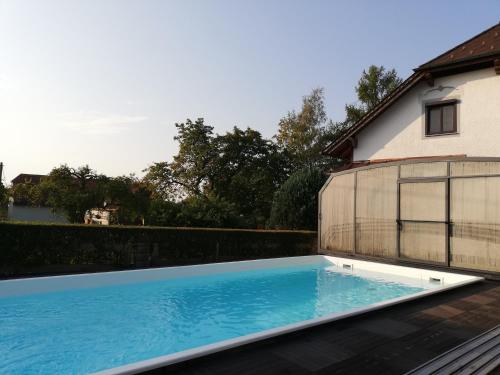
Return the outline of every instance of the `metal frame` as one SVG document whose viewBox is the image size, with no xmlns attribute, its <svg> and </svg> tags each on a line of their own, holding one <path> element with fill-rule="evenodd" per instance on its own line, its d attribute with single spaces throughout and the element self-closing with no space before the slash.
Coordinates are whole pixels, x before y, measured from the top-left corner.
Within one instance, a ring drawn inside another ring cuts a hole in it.
<svg viewBox="0 0 500 375">
<path fill-rule="evenodd" d="M 352 250 L 353 255 L 356 255 L 357 245 L 356 223 L 357 195 L 357 185 L 358 173 L 356 170 L 354 173 L 354 185 L 353 214 L 353 252 Z"/>
</svg>

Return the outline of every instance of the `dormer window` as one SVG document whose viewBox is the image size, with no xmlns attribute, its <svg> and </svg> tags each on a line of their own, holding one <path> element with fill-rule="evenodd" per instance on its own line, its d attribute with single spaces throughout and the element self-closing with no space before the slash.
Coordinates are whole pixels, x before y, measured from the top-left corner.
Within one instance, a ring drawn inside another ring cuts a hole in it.
<svg viewBox="0 0 500 375">
<path fill-rule="evenodd" d="M 449 134 L 457 133 L 457 100 L 450 100 L 428 105 L 426 107 L 426 136 Z"/>
</svg>

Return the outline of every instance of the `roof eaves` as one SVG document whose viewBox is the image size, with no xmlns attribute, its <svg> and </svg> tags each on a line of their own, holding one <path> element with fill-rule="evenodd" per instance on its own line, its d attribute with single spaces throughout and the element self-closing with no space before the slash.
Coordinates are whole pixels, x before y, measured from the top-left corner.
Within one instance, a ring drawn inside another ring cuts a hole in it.
<svg viewBox="0 0 500 375">
<path fill-rule="evenodd" d="M 464 65 L 471 66 L 475 65 L 476 63 L 480 63 L 494 60 L 495 58 L 500 57 L 500 51 L 495 51 L 493 52 L 489 52 L 479 55 L 468 58 L 465 58 L 451 62 L 447 62 L 434 65 L 430 66 L 421 66 L 414 69 L 414 72 L 419 72 L 423 71 L 432 73 L 439 70 L 440 71 L 451 69 L 455 67 L 464 66 Z"/>
</svg>

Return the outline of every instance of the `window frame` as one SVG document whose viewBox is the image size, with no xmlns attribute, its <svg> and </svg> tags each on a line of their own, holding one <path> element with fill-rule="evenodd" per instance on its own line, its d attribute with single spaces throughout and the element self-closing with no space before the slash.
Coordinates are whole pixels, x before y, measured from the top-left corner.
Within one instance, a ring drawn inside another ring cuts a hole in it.
<svg viewBox="0 0 500 375">
<path fill-rule="evenodd" d="M 458 134 L 458 111 L 457 109 L 459 101 L 456 99 L 442 101 L 429 103 L 425 105 L 425 122 L 424 126 L 425 136 L 428 137 Z M 443 131 L 443 112 L 444 112 L 442 108 L 451 105 L 453 106 L 453 131 Z M 440 127 L 441 131 L 432 133 L 430 131 L 430 110 L 440 108 Z"/>
</svg>

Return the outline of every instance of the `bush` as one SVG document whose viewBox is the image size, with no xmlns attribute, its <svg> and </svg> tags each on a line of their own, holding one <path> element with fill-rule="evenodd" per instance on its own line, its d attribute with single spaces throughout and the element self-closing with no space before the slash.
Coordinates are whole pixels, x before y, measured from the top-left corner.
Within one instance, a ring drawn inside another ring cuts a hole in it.
<svg viewBox="0 0 500 375">
<path fill-rule="evenodd" d="M 70 225 L 0 223 L 0 278 L 27 275 L 34 275 L 98 271 L 156 266 L 177 265 L 290 256 L 310 255 L 318 253 L 316 232 L 188 228 Z"/>
<path fill-rule="evenodd" d="M 304 168 L 292 174 L 289 178 L 274 195 L 269 224 L 270 227 L 284 229 L 310 229 L 315 230 L 317 226 L 318 198 L 318 193 L 325 182 L 327 178 L 321 170 L 314 168 Z"/>
</svg>

